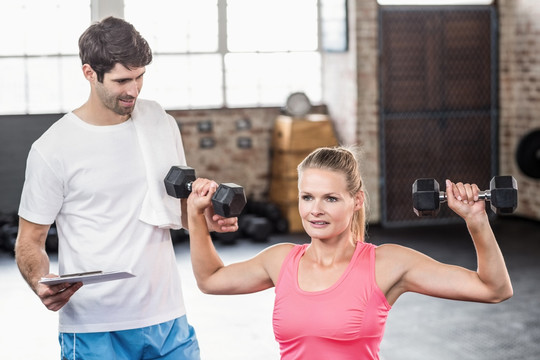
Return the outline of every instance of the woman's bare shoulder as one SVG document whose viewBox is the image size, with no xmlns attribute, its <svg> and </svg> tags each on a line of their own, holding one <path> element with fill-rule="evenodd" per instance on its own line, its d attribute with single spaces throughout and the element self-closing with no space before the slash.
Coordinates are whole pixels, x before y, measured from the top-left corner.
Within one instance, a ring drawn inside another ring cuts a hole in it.
<svg viewBox="0 0 540 360">
<path fill-rule="evenodd" d="M 279 243 L 266 248 L 256 256 L 261 259 L 263 265 L 273 282 L 275 285 L 281 270 L 282 265 L 286 257 L 292 249 L 296 244 L 290 243 Z"/>
<path fill-rule="evenodd" d="M 262 253 L 273 256 L 285 257 L 291 250 L 296 244 L 292 243 L 279 243 L 268 247 L 262 251 Z"/>
<path fill-rule="evenodd" d="M 397 255 L 406 253 L 410 251 L 410 249 L 404 246 L 396 244 L 390 243 L 386 243 L 388 244 L 383 244 L 376 246 L 376 253 L 377 257 L 383 257 Z"/>
<path fill-rule="evenodd" d="M 413 263 L 423 256 L 418 252 L 410 248 L 401 245 L 389 243 L 390 244 L 383 244 L 376 247 L 376 264 L 379 269 L 385 269 L 385 273 L 392 269 L 400 273 L 404 271 Z"/>
</svg>

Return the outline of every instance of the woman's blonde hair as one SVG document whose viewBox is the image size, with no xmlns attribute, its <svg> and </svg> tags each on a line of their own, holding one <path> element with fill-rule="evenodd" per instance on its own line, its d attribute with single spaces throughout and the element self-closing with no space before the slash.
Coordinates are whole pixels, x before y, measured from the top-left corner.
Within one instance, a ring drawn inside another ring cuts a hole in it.
<svg viewBox="0 0 540 360">
<path fill-rule="evenodd" d="M 340 146 L 338 147 L 324 147 L 316 149 L 305 158 L 297 167 L 299 180 L 304 170 L 315 168 L 339 172 L 345 175 L 347 186 L 347 190 L 351 196 L 356 196 L 360 191 L 364 192 L 363 183 L 358 162 L 359 152 L 357 147 L 351 147 Z M 361 209 L 354 213 L 351 223 L 351 230 L 353 237 L 353 242 L 363 242 L 365 238 L 366 224 L 366 211 L 367 203 L 365 195 L 364 197 L 364 203 Z"/>
</svg>

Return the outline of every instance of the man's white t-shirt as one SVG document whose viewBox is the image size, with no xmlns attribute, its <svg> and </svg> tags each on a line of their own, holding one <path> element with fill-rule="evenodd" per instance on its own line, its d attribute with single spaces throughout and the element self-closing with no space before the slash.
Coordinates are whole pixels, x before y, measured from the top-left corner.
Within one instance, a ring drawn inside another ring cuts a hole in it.
<svg viewBox="0 0 540 360">
<path fill-rule="evenodd" d="M 86 123 L 72 113 L 68 113 L 54 124 L 33 144 L 28 157 L 25 183 L 22 194 L 19 215 L 28 221 L 40 224 L 52 224 L 55 220 L 59 238 L 59 274 L 99 270 L 106 271 L 131 271 L 136 277 L 122 280 L 85 285 L 73 295 L 69 302 L 60 310 L 59 332 L 93 332 L 112 331 L 144 327 L 171 320 L 185 314 L 180 278 L 169 230 L 156 227 L 139 220 L 141 206 L 147 190 L 145 166 L 132 119 L 118 125 L 96 126 Z M 138 100 L 137 106 L 147 106 L 151 102 Z M 184 151 L 178 156 L 185 165 Z M 181 144 L 180 132 L 174 138 Z M 173 145 L 169 151 L 178 151 Z"/>
</svg>

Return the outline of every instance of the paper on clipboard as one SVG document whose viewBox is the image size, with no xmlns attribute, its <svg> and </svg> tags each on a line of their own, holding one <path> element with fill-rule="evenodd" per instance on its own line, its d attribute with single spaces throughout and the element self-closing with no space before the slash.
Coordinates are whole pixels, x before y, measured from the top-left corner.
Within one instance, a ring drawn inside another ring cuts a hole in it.
<svg viewBox="0 0 540 360">
<path fill-rule="evenodd" d="M 82 282 L 84 285 L 109 281 L 124 279 L 134 277 L 132 273 L 124 271 L 113 271 L 109 272 L 97 271 L 91 271 L 91 272 L 72 274 L 63 275 L 58 277 L 48 278 L 43 278 L 38 282 L 48 285 L 54 285 L 64 283 L 69 283 Z"/>
</svg>

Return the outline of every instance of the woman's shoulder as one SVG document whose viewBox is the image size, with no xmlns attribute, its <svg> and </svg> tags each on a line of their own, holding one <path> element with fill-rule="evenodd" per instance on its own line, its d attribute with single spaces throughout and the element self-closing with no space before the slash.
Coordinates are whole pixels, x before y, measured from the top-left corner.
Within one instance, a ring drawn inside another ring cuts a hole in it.
<svg viewBox="0 0 540 360">
<path fill-rule="evenodd" d="M 398 244 L 389 243 L 376 246 L 375 250 L 376 256 L 376 260 L 378 263 L 385 262 L 397 262 L 405 261 L 414 257 L 417 255 L 417 252 L 412 249 Z"/>
<path fill-rule="evenodd" d="M 263 251 L 263 252 L 272 256 L 286 257 L 285 256 L 296 246 L 302 246 L 297 244 L 291 243 L 280 243 L 270 246 Z"/>
<path fill-rule="evenodd" d="M 276 266 L 280 268 L 283 262 L 295 247 L 298 249 L 302 246 L 292 243 L 280 243 L 268 247 L 259 253 L 257 257 L 261 258 L 263 262 L 267 265 Z"/>
<path fill-rule="evenodd" d="M 377 269 L 385 269 L 384 271 L 392 270 L 401 273 L 405 272 L 420 261 L 423 261 L 427 256 L 411 248 L 396 244 L 383 244 L 376 247 L 376 265 Z"/>
<path fill-rule="evenodd" d="M 375 275 L 378 286 L 385 295 L 390 305 L 394 303 L 403 291 L 402 287 L 397 286 L 404 275 L 416 260 L 413 250 L 404 246 L 396 244 L 383 244 L 376 247 Z"/>
<path fill-rule="evenodd" d="M 375 250 L 377 254 L 389 254 L 406 252 L 410 251 L 410 249 L 404 246 L 398 244 L 388 243 L 387 244 L 375 245 Z"/>
<path fill-rule="evenodd" d="M 288 243 L 280 243 L 268 247 L 259 253 L 257 257 L 259 258 L 263 266 L 266 270 L 275 285 L 277 283 L 281 268 L 287 257 L 291 252 L 291 251 L 298 244 Z"/>
</svg>

